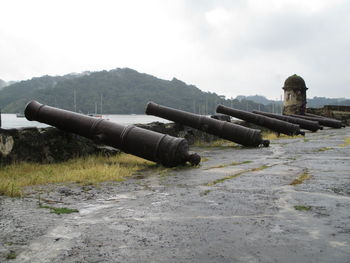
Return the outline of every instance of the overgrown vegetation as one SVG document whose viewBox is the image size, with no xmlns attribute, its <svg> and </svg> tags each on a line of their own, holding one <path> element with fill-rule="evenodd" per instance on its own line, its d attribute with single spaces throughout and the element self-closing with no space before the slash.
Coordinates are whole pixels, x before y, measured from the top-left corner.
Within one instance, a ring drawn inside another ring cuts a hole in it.
<svg viewBox="0 0 350 263">
<path fill-rule="evenodd" d="M 23 196 L 23 190 L 26 186 L 30 186 L 51 183 L 63 183 L 68 182 L 73 183 L 77 183 L 85 185 L 97 184 L 104 181 L 120 181 L 131 175 L 138 170 L 155 166 L 155 164 L 140 158 L 126 154 L 121 154 L 107 158 L 102 156 L 92 156 L 84 158 L 80 158 L 61 163 L 53 164 L 19 163 L 0 168 L 0 194 L 14 197 Z"/>
</svg>

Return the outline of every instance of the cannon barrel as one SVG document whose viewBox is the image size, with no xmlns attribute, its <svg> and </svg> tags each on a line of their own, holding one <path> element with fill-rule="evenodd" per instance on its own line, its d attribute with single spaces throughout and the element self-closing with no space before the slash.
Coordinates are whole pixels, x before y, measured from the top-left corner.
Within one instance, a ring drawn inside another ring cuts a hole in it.
<svg viewBox="0 0 350 263">
<path fill-rule="evenodd" d="M 320 118 L 325 119 L 323 118 L 332 119 L 330 118 L 329 118 L 319 115 L 308 113 L 304 113 L 304 116 L 306 116 Z"/>
<path fill-rule="evenodd" d="M 222 105 L 217 105 L 216 112 L 229 115 L 236 118 L 267 128 L 276 132 L 281 133 L 288 135 L 297 135 L 299 134 L 304 135 L 305 133 L 301 131 L 299 126 L 294 124 L 289 123 L 284 121 L 274 119 L 269 117 L 263 116 L 249 112 L 235 109 L 227 107 Z"/>
<path fill-rule="evenodd" d="M 297 118 L 289 116 L 276 114 L 258 111 L 253 111 L 253 113 L 269 117 L 276 119 L 299 125 L 301 129 L 304 129 L 309 130 L 313 132 L 315 132 L 320 129 L 321 130 L 324 128 L 316 121 L 312 121 L 299 118 Z"/>
<path fill-rule="evenodd" d="M 252 146 L 256 147 L 263 144 L 266 148 L 269 144 L 269 140 L 263 140 L 261 134 L 261 130 L 252 129 L 248 128 L 228 122 L 224 121 L 220 121 L 212 118 L 183 111 L 164 106 L 151 102 L 149 102 L 146 107 L 146 114 L 156 116 L 176 122 L 205 132 L 242 145 L 247 146 Z"/>
<path fill-rule="evenodd" d="M 318 121 L 320 125 L 321 125 L 334 128 L 340 128 L 344 127 L 342 122 L 337 120 L 327 119 L 329 118 L 312 117 L 303 115 L 299 115 L 294 114 L 290 115 L 287 115 L 293 117 L 300 118 L 313 121 Z"/>
<path fill-rule="evenodd" d="M 339 120 L 332 118 L 319 115 L 308 113 L 303 114 L 306 116 L 320 118 L 329 120 L 334 121 L 339 121 Z M 346 124 L 342 122 L 342 127 L 346 127 Z"/>
<path fill-rule="evenodd" d="M 25 108 L 25 117 L 29 120 L 34 120 L 54 126 L 65 131 L 74 133 L 93 140 L 99 143 L 111 146 L 133 155 L 171 167 L 189 162 L 196 165 L 200 162 L 200 156 L 196 154 L 189 154 L 188 150 L 189 148 L 187 140 L 163 134 L 137 127 L 133 125 L 126 126 L 101 119 L 98 119 L 69 111 L 56 108 L 41 104 L 36 101 L 30 101 Z"/>
</svg>

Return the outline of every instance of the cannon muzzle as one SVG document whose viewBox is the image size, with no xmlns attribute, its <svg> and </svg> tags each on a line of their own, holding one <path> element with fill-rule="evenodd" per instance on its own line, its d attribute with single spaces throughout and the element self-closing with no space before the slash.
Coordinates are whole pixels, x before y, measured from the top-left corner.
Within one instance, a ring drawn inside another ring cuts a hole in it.
<svg viewBox="0 0 350 263">
<path fill-rule="evenodd" d="M 146 114 L 156 116 L 176 122 L 205 132 L 236 143 L 246 146 L 251 146 L 256 147 L 263 144 L 266 148 L 269 144 L 269 140 L 263 140 L 261 134 L 261 130 L 252 129 L 248 128 L 228 122 L 224 121 L 220 121 L 212 118 L 183 111 L 164 106 L 151 102 L 149 102 L 146 107 Z"/>
<path fill-rule="evenodd" d="M 111 146 L 133 155 L 171 167 L 183 164 L 189 162 L 194 165 L 200 164 L 200 156 L 195 153 L 190 155 L 189 150 L 188 142 L 184 139 L 163 134 L 137 127 L 133 125 L 126 126 L 101 119 L 98 119 L 81 114 L 60 109 L 41 104 L 36 101 L 30 101 L 25 108 L 25 115 L 28 120 L 34 120 L 54 126 L 65 131 L 74 133 L 93 140 L 99 143 Z"/>
</svg>

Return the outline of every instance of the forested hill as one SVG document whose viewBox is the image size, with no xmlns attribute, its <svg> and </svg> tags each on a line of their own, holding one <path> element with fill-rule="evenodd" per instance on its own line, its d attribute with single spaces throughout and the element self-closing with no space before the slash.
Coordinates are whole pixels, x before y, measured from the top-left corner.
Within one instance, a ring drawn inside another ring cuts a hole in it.
<svg viewBox="0 0 350 263">
<path fill-rule="evenodd" d="M 278 111 L 275 105 L 259 105 L 251 101 L 244 100 L 226 100 L 225 98 L 214 93 L 204 92 L 192 85 L 189 85 L 175 78 L 170 81 L 159 79 L 153 76 L 147 74 L 143 74 L 131 69 L 125 68 L 122 69 L 118 68 L 110 71 L 90 72 L 85 72 L 81 74 L 71 74 L 63 76 L 45 76 L 25 81 L 18 82 L 4 88 L 0 92 L 0 107 L 3 112 L 23 112 L 25 106 L 28 101 L 35 99 L 42 103 L 69 110 L 73 110 L 84 113 L 94 113 L 97 108 L 97 113 L 101 113 L 101 100 L 103 114 L 144 114 L 145 106 L 150 100 L 160 104 L 192 112 L 203 114 L 210 114 L 214 113 L 216 105 L 220 103 L 242 109 L 248 110 L 259 109 L 269 111 L 272 109 Z"/>
<path fill-rule="evenodd" d="M 0 91 L 0 111 L 10 113 L 23 112 L 27 102 L 33 99 L 45 104 L 82 113 L 101 113 L 101 108 L 103 114 L 144 114 L 145 106 L 149 100 L 160 104 L 191 112 L 202 114 L 215 114 L 215 108 L 218 103 L 249 111 L 258 110 L 281 113 L 282 102 L 269 100 L 262 96 L 239 96 L 235 99 L 230 100 L 215 93 L 204 92 L 192 85 L 187 84 L 175 78 L 170 81 L 160 79 L 150 75 L 141 73 L 128 68 L 109 70 L 111 71 L 89 72 L 59 76 L 45 76 L 19 82 L 3 87 Z M 319 98 L 308 99 L 308 107 L 321 107 L 325 104 L 349 105 L 350 100 Z"/>
</svg>

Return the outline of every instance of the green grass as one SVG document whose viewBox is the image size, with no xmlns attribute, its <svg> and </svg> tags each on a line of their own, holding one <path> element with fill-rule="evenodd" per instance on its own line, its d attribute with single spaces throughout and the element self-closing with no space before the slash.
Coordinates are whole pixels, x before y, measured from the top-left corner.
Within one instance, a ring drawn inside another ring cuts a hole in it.
<svg viewBox="0 0 350 263">
<path fill-rule="evenodd" d="M 260 171 L 268 168 L 272 166 L 264 165 L 262 165 L 262 166 L 255 168 L 250 169 L 251 172 L 258 171 Z"/>
<path fill-rule="evenodd" d="M 322 148 L 315 150 L 318 152 L 322 152 L 334 149 L 330 147 L 322 147 Z"/>
<path fill-rule="evenodd" d="M 7 253 L 6 259 L 9 260 L 16 259 L 17 256 L 15 252 L 13 251 L 11 251 L 8 255 Z"/>
<path fill-rule="evenodd" d="M 219 148 L 232 147 L 240 149 L 242 146 L 233 142 L 227 140 L 221 139 L 210 142 L 197 141 L 192 145 L 194 146 L 206 148 Z M 266 140 L 286 139 L 301 138 L 305 138 L 302 135 L 290 136 L 282 134 L 278 135 L 277 133 L 273 132 L 262 132 L 262 137 Z"/>
<path fill-rule="evenodd" d="M 50 210 L 51 213 L 59 214 L 57 215 L 64 214 L 76 213 L 80 212 L 76 209 L 72 209 L 63 207 L 55 207 L 44 205 L 39 204 L 39 208 L 51 209 Z"/>
<path fill-rule="evenodd" d="M 344 143 L 339 145 L 341 147 L 345 147 L 350 146 L 350 137 L 346 137 L 344 140 Z"/>
<path fill-rule="evenodd" d="M 284 139 L 302 138 L 304 138 L 304 136 L 300 135 L 290 136 L 283 134 L 278 135 L 277 133 L 273 132 L 264 132 L 263 131 L 262 136 L 265 140 L 269 140 Z"/>
<path fill-rule="evenodd" d="M 344 140 L 344 143 L 343 143 L 337 146 L 342 147 L 346 147 L 350 146 L 350 137 L 346 137 Z M 324 147 L 322 148 L 321 148 L 315 151 L 319 152 L 322 152 L 334 149 L 331 147 Z"/>
<path fill-rule="evenodd" d="M 145 172 L 150 171 L 154 174 L 156 174 L 160 175 L 160 177 L 172 176 L 176 175 L 174 172 L 183 170 L 200 168 L 200 165 L 194 166 L 189 164 L 179 165 L 171 168 L 167 167 L 157 164 L 153 165 L 148 166 L 146 169 L 139 171 L 141 172 Z"/>
<path fill-rule="evenodd" d="M 214 181 L 207 183 L 207 186 L 212 186 L 217 184 L 220 183 L 224 182 L 224 181 L 232 179 L 237 177 L 243 174 L 244 173 L 249 172 L 247 171 L 243 171 L 232 175 L 226 176 L 222 178 L 214 180 Z"/>
<path fill-rule="evenodd" d="M 262 165 L 262 166 L 255 168 L 244 170 L 240 172 L 236 173 L 235 174 L 226 176 L 222 178 L 220 178 L 206 184 L 208 186 L 212 186 L 225 181 L 228 180 L 239 177 L 240 176 L 245 173 L 259 171 L 263 170 L 272 166 Z"/>
<path fill-rule="evenodd" d="M 15 197 L 23 196 L 24 188 L 28 186 L 41 185 L 51 183 L 76 183 L 84 185 L 95 185 L 101 182 L 108 181 L 122 181 L 127 177 L 133 175 L 136 171 L 149 168 L 155 166 L 155 164 L 140 158 L 126 154 L 120 154 L 112 157 L 92 156 L 81 158 L 73 159 L 69 161 L 55 164 L 19 163 L 0 167 L 0 194 Z"/>
<path fill-rule="evenodd" d="M 218 140 L 217 140 L 210 142 L 197 141 L 192 145 L 197 147 L 212 148 L 216 148 L 233 147 L 238 147 L 240 146 L 235 143 L 227 140 L 222 139 Z"/>
<path fill-rule="evenodd" d="M 208 189 L 209 190 L 202 191 L 200 194 L 200 196 L 206 196 L 207 195 L 212 191 Z"/>
<path fill-rule="evenodd" d="M 306 171 L 305 171 L 290 183 L 290 185 L 296 185 L 301 184 L 306 180 L 311 178 L 311 176 L 308 171 L 307 169 Z"/>
<path fill-rule="evenodd" d="M 215 166 L 209 167 L 202 170 L 206 170 L 218 168 L 223 168 L 229 166 L 236 166 L 238 165 L 251 163 L 253 161 L 244 161 L 240 162 L 234 162 L 227 164 L 223 164 Z"/>
<path fill-rule="evenodd" d="M 294 210 L 303 211 L 309 211 L 313 208 L 311 206 L 297 205 L 293 207 L 296 209 Z"/>
</svg>

